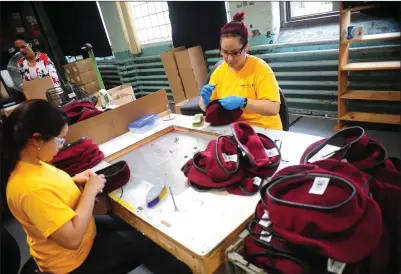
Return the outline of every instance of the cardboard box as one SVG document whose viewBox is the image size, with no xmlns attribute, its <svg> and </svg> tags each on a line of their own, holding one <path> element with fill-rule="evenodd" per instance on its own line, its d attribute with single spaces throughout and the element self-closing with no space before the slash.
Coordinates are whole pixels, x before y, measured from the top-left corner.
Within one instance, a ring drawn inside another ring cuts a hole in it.
<svg viewBox="0 0 401 274">
<path fill-rule="evenodd" d="M 112 98 L 115 104 L 121 106 L 125 104 L 129 103 L 135 100 L 136 100 L 134 95 L 133 94 L 125 93 L 119 93 L 119 94 L 112 96 Z"/>
<path fill-rule="evenodd" d="M 85 120 L 81 121 L 70 126 L 66 138 L 66 142 L 69 143 L 75 141 L 84 136 L 88 139 L 92 139 L 94 143 L 100 145 L 129 131 L 128 124 L 145 115 L 150 114 L 158 114 L 164 112 L 168 101 L 167 95 L 165 90 L 161 90 L 114 109 L 105 112 Z"/>
<path fill-rule="evenodd" d="M 181 110 L 180 110 L 182 106 L 186 104 L 188 101 L 189 103 L 189 99 L 186 99 L 176 104 L 175 105 L 175 110 L 177 114 L 181 114 Z"/>
<path fill-rule="evenodd" d="M 96 74 L 94 70 L 90 70 L 79 74 L 66 74 L 67 80 L 69 82 L 75 83 L 79 85 L 83 85 L 97 80 Z"/>
<path fill-rule="evenodd" d="M 89 94 L 97 93 L 100 89 L 100 86 L 97 80 L 95 81 L 93 81 L 89 83 L 82 85 L 80 87 Z"/>
<path fill-rule="evenodd" d="M 84 72 L 91 70 L 93 70 L 93 67 L 91 59 L 88 58 L 88 59 L 79 60 L 75 62 L 70 63 L 63 66 L 64 70 L 65 70 L 66 74 L 71 75 L 78 75 Z"/>
<path fill-rule="evenodd" d="M 131 85 L 121 85 L 108 90 L 107 91 L 111 96 L 115 103 L 115 104 L 120 105 L 120 106 L 130 102 L 136 100 L 136 98 L 133 89 Z"/>
<path fill-rule="evenodd" d="M 0 99 L 5 99 L 10 97 L 6 89 L 1 81 L 0 82 Z"/>
<path fill-rule="evenodd" d="M 186 98 L 183 84 L 180 77 L 178 68 L 177 63 L 175 59 L 175 53 L 178 52 L 185 50 L 184 47 L 181 47 L 165 52 L 160 55 L 164 69 L 168 79 L 170 88 L 172 92 L 175 104 L 182 101 Z"/>
<path fill-rule="evenodd" d="M 135 95 L 133 89 L 131 85 L 121 85 L 107 90 L 107 91 L 111 96 L 116 95 L 121 93 L 128 94 L 132 94 L 134 97 L 135 99 Z"/>
<path fill-rule="evenodd" d="M 46 76 L 46 77 L 40 79 L 36 79 L 31 81 L 25 81 L 21 86 L 22 89 L 25 96 L 27 100 L 38 99 L 42 99 L 47 100 L 46 95 L 46 91 L 51 88 L 54 88 L 54 86 L 50 76 Z"/>
<path fill-rule="evenodd" d="M 199 96 L 200 89 L 205 85 L 207 78 L 207 71 L 206 64 L 201 46 L 196 46 L 185 50 L 174 53 L 178 67 L 179 73 L 185 92 L 185 97 L 189 99 Z"/>
</svg>

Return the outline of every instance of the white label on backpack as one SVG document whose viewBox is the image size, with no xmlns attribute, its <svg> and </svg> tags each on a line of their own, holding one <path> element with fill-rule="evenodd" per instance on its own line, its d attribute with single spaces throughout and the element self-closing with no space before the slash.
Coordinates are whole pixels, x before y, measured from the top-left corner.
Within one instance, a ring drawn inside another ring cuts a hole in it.
<svg viewBox="0 0 401 274">
<path fill-rule="evenodd" d="M 336 151 L 340 150 L 340 147 L 327 144 L 312 157 L 308 160 L 308 163 L 312 163 L 317 161 L 320 160 L 326 159 L 331 157 Z"/>
<path fill-rule="evenodd" d="M 262 240 L 266 242 L 270 242 L 272 238 L 272 235 L 269 233 L 263 230 L 262 231 L 260 236 L 260 240 Z"/>
<path fill-rule="evenodd" d="M 279 153 L 277 149 L 278 148 L 273 148 L 271 149 L 265 150 L 267 155 L 270 157 L 273 157 L 279 155 Z"/>
<path fill-rule="evenodd" d="M 345 158 L 340 161 L 343 162 L 348 163 L 347 158 L 346 160 Z"/>
<path fill-rule="evenodd" d="M 234 161 L 232 162 L 237 162 L 238 160 L 238 155 L 234 154 L 236 155 L 228 155 L 224 153 L 222 155 L 225 162 Z"/>
<path fill-rule="evenodd" d="M 321 177 L 316 177 L 310 190 L 309 191 L 310 194 L 323 195 L 328 185 L 330 180 L 329 178 Z"/>
<path fill-rule="evenodd" d="M 71 93 L 69 93 L 68 96 L 70 99 L 76 97 L 75 93 L 73 92 Z"/>
<path fill-rule="evenodd" d="M 257 186 L 261 186 L 260 185 L 262 181 L 262 179 L 258 177 L 254 177 L 253 180 L 253 184 Z"/>
<path fill-rule="evenodd" d="M 246 156 L 247 155 L 245 151 L 241 150 L 242 152 L 242 156 Z"/>
<path fill-rule="evenodd" d="M 269 217 L 268 212 L 267 210 L 264 210 L 264 214 L 261 219 L 260 218 L 259 225 L 260 225 L 264 227 L 269 227 L 271 225 L 271 221 L 266 219 L 270 218 Z"/>
<path fill-rule="evenodd" d="M 341 274 L 342 274 L 344 269 L 346 265 L 347 264 L 339 261 L 336 261 L 330 258 L 329 257 L 327 265 L 327 269 L 330 273 Z"/>
</svg>

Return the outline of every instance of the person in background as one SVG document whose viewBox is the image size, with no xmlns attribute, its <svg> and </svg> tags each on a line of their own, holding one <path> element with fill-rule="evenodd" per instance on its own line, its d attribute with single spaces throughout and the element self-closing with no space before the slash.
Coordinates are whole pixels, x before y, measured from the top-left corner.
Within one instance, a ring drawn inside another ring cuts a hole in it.
<svg viewBox="0 0 401 274">
<path fill-rule="evenodd" d="M 18 37 L 14 42 L 15 47 L 18 49 L 23 56 L 22 58 L 18 60 L 18 64 L 23 81 L 29 81 L 48 76 L 50 76 L 52 80 L 55 87 L 59 87 L 60 83 L 58 75 L 53 63 L 50 59 L 46 53 L 36 52 L 33 49 L 32 43 L 28 43 L 24 38 Z"/>
<path fill-rule="evenodd" d="M 204 111 L 207 105 L 212 101 L 218 99 L 221 105 L 228 110 L 239 108 L 243 108 L 243 113 L 239 120 L 247 122 L 252 125 L 264 128 L 282 130 L 282 125 L 281 120 L 278 114 L 280 109 L 280 100 L 279 87 L 273 72 L 267 63 L 262 59 L 247 54 L 249 49 L 248 40 L 248 30 L 246 26 L 242 21 L 244 18 L 244 12 L 234 14 L 233 20 L 222 27 L 220 33 L 220 52 L 224 59 L 224 63 L 217 67 L 211 76 L 209 84 L 204 85 L 200 92 L 200 106 Z"/>
<path fill-rule="evenodd" d="M 148 240 L 143 235 L 113 215 L 101 215 L 93 217 L 92 213 L 96 197 L 102 190 L 106 182 L 105 177 L 89 170 L 71 177 L 66 173 L 48 164 L 63 146 L 68 131 L 68 127 L 65 115 L 59 107 L 44 100 L 34 99 L 23 103 L 15 109 L 5 121 L 2 128 L 1 145 L 3 149 L 4 167 L 3 182 L 7 182 L 6 187 L 6 200 L 11 213 L 22 226 L 27 235 L 27 242 L 30 248 L 30 253 L 41 271 L 49 273 L 95 274 L 126 274 L 143 263 L 155 274 L 169 273 L 182 274 L 192 273 L 188 267 Z M 80 191 L 77 185 L 84 185 L 84 190 Z"/>
</svg>

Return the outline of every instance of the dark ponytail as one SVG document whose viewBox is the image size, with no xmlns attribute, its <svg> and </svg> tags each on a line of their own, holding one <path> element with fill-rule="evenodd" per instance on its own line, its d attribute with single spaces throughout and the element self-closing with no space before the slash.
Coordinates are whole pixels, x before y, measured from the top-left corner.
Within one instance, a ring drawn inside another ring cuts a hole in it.
<svg viewBox="0 0 401 274">
<path fill-rule="evenodd" d="M 19 160 L 20 152 L 34 133 L 38 133 L 44 136 L 50 136 L 57 137 L 60 133 L 63 127 L 67 124 L 65 114 L 59 107 L 48 102 L 48 101 L 36 99 L 24 102 L 13 111 L 5 120 L 2 126 L 0 140 L 1 138 L 2 156 L 2 191 L 4 196 L 5 186 L 11 173 Z M 46 140 L 50 140 L 50 137 L 42 137 Z"/>
</svg>

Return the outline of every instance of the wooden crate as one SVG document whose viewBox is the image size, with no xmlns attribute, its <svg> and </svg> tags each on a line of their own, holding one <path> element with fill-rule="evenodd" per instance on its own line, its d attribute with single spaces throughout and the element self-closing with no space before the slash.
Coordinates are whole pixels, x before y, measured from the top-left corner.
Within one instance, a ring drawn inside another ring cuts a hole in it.
<svg viewBox="0 0 401 274">
<path fill-rule="evenodd" d="M 244 230 L 238 237 L 236 241 L 232 245 L 227 248 L 226 253 L 225 263 L 226 269 L 227 274 L 263 274 L 265 273 L 263 269 L 261 269 L 250 263 L 243 257 L 244 247 L 244 240 L 249 234 L 248 230 Z"/>
</svg>

